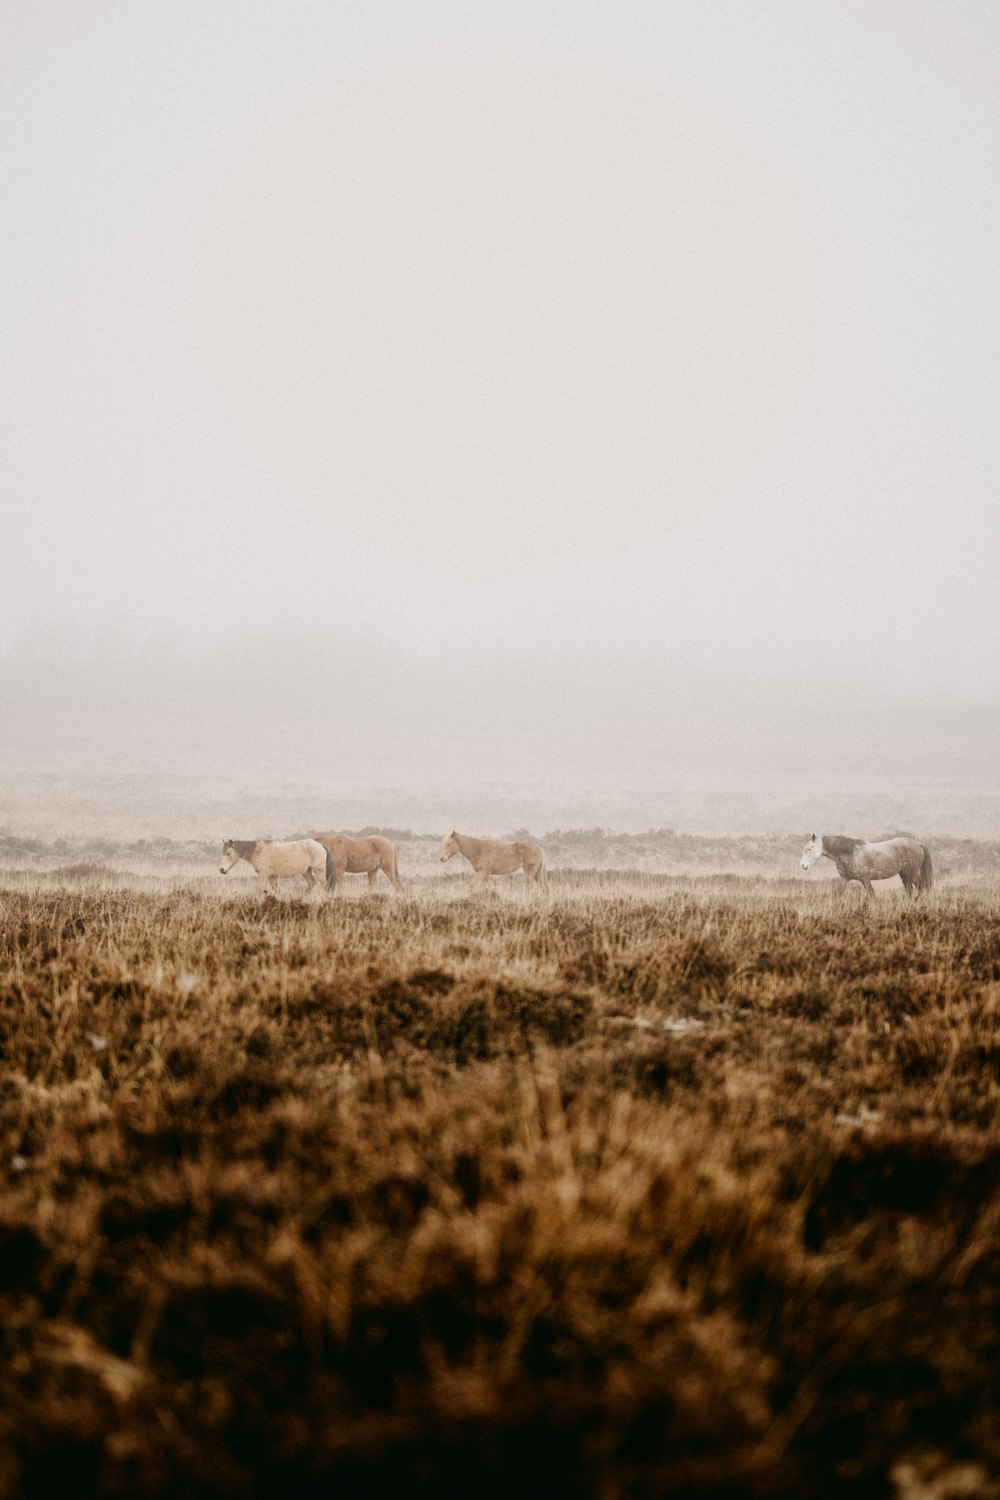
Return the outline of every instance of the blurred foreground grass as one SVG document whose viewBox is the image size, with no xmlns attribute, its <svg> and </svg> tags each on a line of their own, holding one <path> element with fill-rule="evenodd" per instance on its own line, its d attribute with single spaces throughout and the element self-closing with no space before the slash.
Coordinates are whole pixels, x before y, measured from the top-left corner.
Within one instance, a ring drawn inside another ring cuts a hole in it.
<svg viewBox="0 0 1000 1500">
<path fill-rule="evenodd" d="M 462 880 L 412 881 L 408 898 L 262 899 L 253 887 L 182 883 L 163 889 L 82 869 L 62 884 L 9 879 L 0 896 L 0 1495 L 563 1495 L 997 1495 L 1000 1277 L 1000 927 L 996 885 L 953 886 L 914 907 L 886 894 L 870 908 L 799 881 L 556 875 L 552 902 L 523 898 L 514 883 L 475 901 Z"/>
</svg>

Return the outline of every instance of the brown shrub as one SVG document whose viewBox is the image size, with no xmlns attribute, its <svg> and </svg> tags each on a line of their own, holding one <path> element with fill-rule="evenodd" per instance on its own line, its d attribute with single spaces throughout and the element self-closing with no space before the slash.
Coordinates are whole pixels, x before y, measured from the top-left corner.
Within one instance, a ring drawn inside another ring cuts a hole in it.
<svg viewBox="0 0 1000 1500">
<path fill-rule="evenodd" d="M 929 1446 L 990 1476 L 998 1462 L 995 1333 L 1000 1298 L 997 949 L 992 892 L 831 909 L 828 893 L 756 881 L 574 879 L 548 904 L 501 896 L 481 902 L 417 881 L 407 903 L 348 898 L 326 905 L 184 890 L 147 893 L 101 879 L 0 893 L 0 1446 L 0 1495 L 383 1495 L 801 1495 L 888 1494 L 902 1463 L 919 1470 Z"/>
</svg>

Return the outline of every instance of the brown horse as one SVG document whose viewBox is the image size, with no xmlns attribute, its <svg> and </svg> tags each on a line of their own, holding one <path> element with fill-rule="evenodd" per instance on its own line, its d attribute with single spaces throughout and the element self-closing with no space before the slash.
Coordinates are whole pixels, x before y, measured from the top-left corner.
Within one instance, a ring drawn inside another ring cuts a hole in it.
<svg viewBox="0 0 1000 1500">
<path fill-rule="evenodd" d="M 388 839 L 379 835 L 355 837 L 344 834 L 318 835 L 316 841 L 326 850 L 326 882 L 329 889 L 334 889 L 346 873 L 367 873 L 369 889 L 375 886 L 379 869 L 383 872 L 395 888 L 402 894 L 403 887 L 398 874 L 396 846 Z"/>
<path fill-rule="evenodd" d="M 445 862 L 456 854 L 461 854 L 468 859 L 474 870 L 474 884 L 485 884 L 492 875 L 513 873 L 524 867 L 526 885 L 539 883 L 547 892 L 549 888 L 543 850 L 539 844 L 528 841 L 508 843 L 463 835 L 453 831 L 442 843 L 440 861 Z"/>
<path fill-rule="evenodd" d="M 925 845 L 911 838 L 901 837 L 870 843 L 849 837 L 813 834 L 803 852 L 800 863 L 805 871 L 824 856 L 833 860 L 842 879 L 847 882 L 859 881 L 868 897 L 873 896 L 872 881 L 899 875 L 905 891 L 914 897 L 933 888 L 933 870 L 930 852 Z"/>
</svg>

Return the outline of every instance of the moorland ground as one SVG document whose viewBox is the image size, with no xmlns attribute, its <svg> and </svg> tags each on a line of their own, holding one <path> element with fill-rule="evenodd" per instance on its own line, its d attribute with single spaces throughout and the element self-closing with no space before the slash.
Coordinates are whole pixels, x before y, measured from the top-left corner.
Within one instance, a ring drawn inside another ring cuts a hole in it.
<svg viewBox="0 0 1000 1500">
<path fill-rule="evenodd" d="M 1000 887 L 988 878 L 944 884 L 917 905 L 884 888 L 870 905 L 824 881 L 555 870 L 551 900 L 524 897 L 516 880 L 473 899 L 463 877 L 410 877 L 407 897 L 368 896 L 361 880 L 335 901 L 263 898 L 252 884 L 50 862 L 0 877 L 0 1496 L 579 1495 L 935 1496 L 1000 1493 L 996 1329 L 1000 1316 Z"/>
</svg>

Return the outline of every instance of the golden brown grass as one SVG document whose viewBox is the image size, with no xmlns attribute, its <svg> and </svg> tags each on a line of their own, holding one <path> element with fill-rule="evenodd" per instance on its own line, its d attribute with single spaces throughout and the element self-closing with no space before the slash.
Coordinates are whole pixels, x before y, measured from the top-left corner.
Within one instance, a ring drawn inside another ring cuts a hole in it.
<svg viewBox="0 0 1000 1500">
<path fill-rule="evenodd" d="M 8 878 L 0 894 L 0 1313 L 0 1495 L 525 1495 L 906 1495 L 956 1472 L 987 1493 L 998 1466 L 996 1327 L 1000 1310 L 1000 929 L 996 886 L 950 887 L 915 907 L 884 894 L 871 908 L 804 882 L 556 874 L 552 901 L 522 898 L 514 885 L 474 901 L 462 879 L 412 880 L 406 901 L 354 889 L 334 902 L 263 899 L 248 883 L 160 882 L 72 868 L 57 876 Z"/>
</svg>

